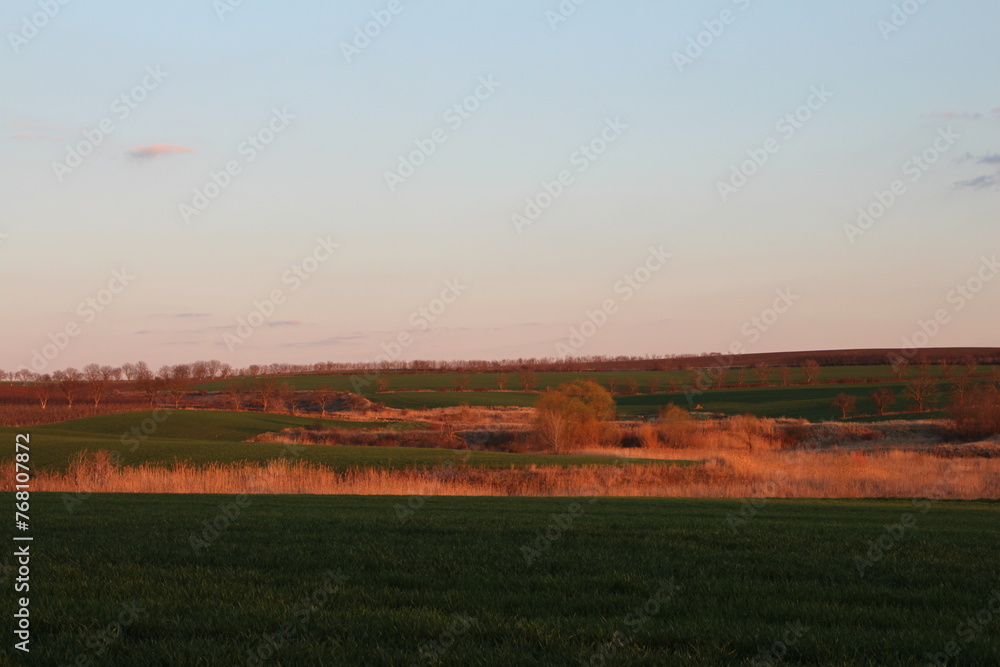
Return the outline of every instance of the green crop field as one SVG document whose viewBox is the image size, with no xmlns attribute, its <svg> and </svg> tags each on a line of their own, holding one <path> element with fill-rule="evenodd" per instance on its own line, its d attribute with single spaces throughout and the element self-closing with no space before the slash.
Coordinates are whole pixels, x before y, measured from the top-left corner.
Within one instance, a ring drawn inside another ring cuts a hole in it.
<svg viewBox="0 0 1000 667">
<path fill-rule="evenodd" d="M 31 435 L 33 466 L 37 469 L 65 470 L 73 456 L 84 450 L 118 452 L 122 465 L 161 464 L 184 461 L 196 464 L 247 462 L 262 462 L 292 455 L 296 460 L 324 465 L 339 470 L 362 467 L 379 468 L 423 468 L 461 461 L 468 466 L 494 468 L 523 467 L 534 465 L 564 466 L 609 465 L 614 460 L 606 456 L 523 454 L 401 447 L 310 445 L 296 447 L 293 452 L 284 444 L 241 442 L 243 438 L 269 431 L 315 423 L 313 419 L 260 413 L 185 410 L 171 413 L 141 412 L 107 415 L 49 425 L 24 428 L 0 428 L 0 436 L 13 441 L 14 434 L 26 432 Z M 369 429 L 379 426 L 399 428 L 418 428 L 418 422 L 342 422 L 326 420 L 328 426 Z M 671 462 L 636 460 L 643 464 L 667 464 Z M 9 461 L 14 454 L 11 449 L 1 460 Z M 134 427 L 140 435 L 133 435 Z"/>
<path fill-rule="evenodd" d="M 734 529 L 727 517 L 741 512 L 739 501 L 663 499 L 430 498 L 402 523 L 396 510 L 399 497 L 253 497 L 248 499 L 220 496 L 93 495 L 68 513 L 57 494 L 32 494 L 33 540 L 31 547 L 31 653 L 18 664 L 187 665 L 755 665 L 918 665 L 954 644 L 960 665 L 996 665 L 1000 656 L 996 609 L 1000 575 L 1000 504 L 991 502 L 827 501 L 766 501 L 746 524 Z M 905 528 L 895 528 L 908 514 L 916 518 Z M 9 586 L 14 574 L 9 565 L 2 571 Z M 11 638 L 2 649 L 11 661 Z"/>
<path fill-rule="evenodd" d="M 747 387 L 693 391 L 690 371 L 537 373 L 537 390 L 580 379 L 592 379 L 606 387 L 614 380 L 619 416 L 630 418 L 654 416 L 665 405 L 673 403 L 689 409 L 700 405 L 703 410 L 731 415 L 748 412 L 764 417 L 788 417 L 818 421 L 840 419 L 840 413 L 832 404 L 833 398 L 842 392 L 858 397 L 857 415 L 862 419 L 876 412 L 869 395 L 877 389 L 888 388 L 897 394 L 894 419 L 921 419 L 941 417 L 942 413 L 914 413 L 904 394 L 906 382 L 895 381 L 888 366 L 841 366 L 822 369 L 819 383 L 782 386 L 773 371 L 769 386 L 753 385 L 757 380 L 752 373 L 748 374 Z M 506 391 L 496 390 L 496 373 L 468 374 L 470 391 L 454 391 L 456 373 L 394 374 L 380 375 L 390 387 L 383 393 L 368 393 L 368 397 L 393 408 L 420 409 L 461 406 L 490 407 L 514 406 L 531 408 L 537 400 L 538 392 L 511 391 L 520 387 L 515 374 L 510 373 Z M 328 386 L 341 390 L 352 390 L 349 375 L 305 375 L 279 378 L 303 391 Z M 946 405 L 951 380 L 939 380 L 939 405 Z M 633 376 L 638 383 L 639 394 L 625 394 L 627 382 Z M 978 381 L 992 378 L 992 366 L 978 369 Z M 223 389 L 229 382 L 217 381 L 201 384 L 204 389 Z M 726 381 L 735 384 L 737 371 L 729 370 Z M 670 380 L 681 382 L 681 391 L 671 391 Z M 934 366 L 928 374 L 939 378 L 941 370 Z M 802 381 L 801 369 L 796 369 L 795 381 Z M 656 392 L 651 391 L 650 381 L 655 383 Z"/>
<path fill-rule="evenodd" d="M 385 372 L 377 375 L 349 374 L 279 376 L 275 379 L 291 384 L 298 391 L 327 387 L 340 391 L 370 394 L 375 392 L 375 378 L 386 381 L 388 391 L 455 389 L 458 377 L 467 377 L 470 390 L 499 391 L 497 380 L 500 373 L 413 373 Z M 655 381 L 661 390 L 668 388 L 672 380 L 683 385 L 693 384 L 693 372 L 675 370 L 671 371 L 605 371 L 535 372 L 536 384 L 534 388 L 539 390 L 584 378 L 591 379 L 605 386 L 612 380 L 622 390 L 631 377 L 637 381 L 642 391 L 647 391 L 651 381 Z M 890 365 L 864 365 L 860 366 L 832 366 L 820 368 L 818 382 L 837 381 L 846 379 L 887 381 L 896 379 Z M 220 391 L 233 383 L 246 380 L 210 380 L 199 384 L 199 390 Z M 523 389 L 516 372 L 506 372 L 507 381 L 505 389 L 510 392 Z M 729 369 L 725 374 L 725 383 L 736 384 L 740 373 L 739 369 Z M 805 383 L 805 377 L 801 368 L 792 367 L 792 383 Z M 777 369 L 772 367 L 767 378 L 771 384 L 778 384 L 781 378 Z M 976 370 L 977 376 L 990 377 L 993 366 L 983 366 Z M 755 384 L 758 380 L 753 369 L 747 369 L 746 380 L 748 384 Z M 935 365 L 927 369 L 930 377 L 941 377 L 941 369 Z M 370 381 L 357 385 L 357 379 L 369 377 Z M 915 376 L 916 372 L 911 369 L 908 376 Z M 956 376 L 961 371 L 954 368 Z"/>
</svg>

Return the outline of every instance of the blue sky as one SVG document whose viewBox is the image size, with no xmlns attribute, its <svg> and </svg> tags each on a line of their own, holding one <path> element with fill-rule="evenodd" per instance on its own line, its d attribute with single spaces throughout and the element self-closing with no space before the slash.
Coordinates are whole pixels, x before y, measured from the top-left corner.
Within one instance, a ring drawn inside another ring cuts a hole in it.
<svg viewBox="0 0 1000 667">
<path fill-rule="evenodd" d="M 17 369 L 74 322 L 80 331 L 46 361 L 47 368 L 144 359 L 155 365 L 216 357 L 237 366 L 275 361 L 370 360 L 403 332 L 415 334 L 404 358 L 493 358 L 551 355 L 611 299 L 615 310 L 573 349 L 578 354 L 665 354 L 722 350 L 742 341 L 748 351 L 898 346 L 941 308 L 949 315 L 926 345 L 995 345 L 1000 284 L 980 264 L 997 253 L 1000 155 L 1000 6 L 993 2 L 927 3 L 888 33 L 894 2 L 780 3 L 718 1 L 698 3 L 586 2 L 552 28 L 559 2 L 407 2 L 349 63 L 342 46 L 392 3 L 244 2 L 221 16 L 211 0 L 168 3 L 70 2 L 41 20 L 42 3 L 16 0 L 0 9 L 5 44 L 0 49 L 0 177 L 7 188 L 0 211 L 0 308 L 5 315 L 0 368 Z M 520 234 L 511 219 L 565 170 L 573 182 Z M 446 138 L 394 192 L 385 177 L 439 127 Z M 718 185 L 771 138 L 778 149 L 724 202 Z M 880 219 L 859 235 L 844 229 L 899 179 L 905 188 Z M 240 170 L 203 211 L 185 218 L 182 212 L 229 162 Z M 644 264 L 653 246 L 671 257 L 627 298 L 614 286 Z M 71 171 L 53 168 L 103 122 L 114 129 Z M 340 246 L 298 285 L 282 277 L 316 251 L 318 237 Z M 448 279 L 466 286 L 425 329 L 413 326 L 412 313 L 437 305 Z M 814 89 L 830 93 L 788 137 L 775 124 L 807 103 Z M 609 121 L 625 128 L 581 172 L 578 150 L 600 138 Z M 747 323 L 768 313 L 780 289 L 798 297 L 765 331 Z M 959 308 L 948 294 L 980 273 L 981 288 Z M 913 181 L 903 165 L 926 150 L 937 159 Z M 676 55 L 700 38 L 705 46 L 694 61 L 678 68 Z M 479 91 L 457 129 L 444 114 Z M 134 276 L 118 294 L 109 290 L 113 270 Z M 260 310 L 250 336 L 239 336 L 239 321 Z M 276 289 L 284 298 L 269 314 L 259 307 Z M 274 140 L 258 151 L 244 142 L 257 135 Z M 109 300 L 89 320 L 87 298 Z"/>
</svg>

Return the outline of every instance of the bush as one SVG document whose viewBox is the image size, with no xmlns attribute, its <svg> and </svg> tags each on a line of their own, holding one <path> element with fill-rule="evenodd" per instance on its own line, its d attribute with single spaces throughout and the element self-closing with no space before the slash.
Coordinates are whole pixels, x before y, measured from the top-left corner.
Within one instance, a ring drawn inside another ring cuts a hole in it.
<svg viewBox="0 0 1000 667">
<path fill-rule="evenodd" d="M 541 395 L 536 406 L 536 432 L 543 444 L 556 451 L 567 451 L 571 449 L 599 446 L 609 440 L 610 434 L 605 422 L 615 417 L 615 403 L 607 390 L 588 379 L 561 385 L 554 389 L 548 389 Z"/>
<path fill-rule="evenodd" d="M 1000 392 L 990 386 L 967 391 L 953 400 L 948 415 L 954 424 L 954 430 L 960 437 L 969 438 L 983 438 L 1000 434 Z"/>
</svg>

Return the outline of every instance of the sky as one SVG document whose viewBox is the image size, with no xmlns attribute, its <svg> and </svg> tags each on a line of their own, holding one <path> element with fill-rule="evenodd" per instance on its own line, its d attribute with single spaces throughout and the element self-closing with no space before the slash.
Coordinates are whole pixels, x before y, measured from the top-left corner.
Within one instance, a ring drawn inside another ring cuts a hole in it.
<svg viewBox="0 0 1000 667">
<path fill-rule="evenodd" d="M 0 208 L 0 369 L 48 372 L 68 366 L 146 360 L 153 366 L 215 358 L 239 367 L 255 363 L 670 354 L 711 352 L 998 345 L 1000 168 L 1000 3 L 848 0 L 839 3 L 529 1 L 469 2 L 189 0 L 161 3 L 8 0 L 0 10 Z"/>
</svg>

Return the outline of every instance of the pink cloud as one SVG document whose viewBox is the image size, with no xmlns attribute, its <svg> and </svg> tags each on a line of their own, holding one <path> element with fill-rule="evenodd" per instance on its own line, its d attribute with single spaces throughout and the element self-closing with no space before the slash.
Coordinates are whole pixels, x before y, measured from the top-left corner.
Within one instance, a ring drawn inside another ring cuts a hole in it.
<svg viewBox="0 0 1000 667">
<path fill-rule="evenodd" d="M 182 146 L 163 144 L 152 144 L 145 146 L 137 146 L 126 151 L 127 154 L 133 157 L 142 159 L 151 158 L 174 153 L 192 153 L 196 152 L 194 149 Z"/>
<path fill-rule="evenodd" d="M 23 132 L 12 135 L 11 138 L 18 139 L 31 139 L 54 140 L 60 140 L 63 138 L 58 136 L 44 135 L 39 135 L 24 133 Z"/>
<path fill-rule="evenodd" d="M 970 119 L 982 119 L 983 114 L 975 112 L 964 111 L 962 112 L 949 111 L 945 112 L 940 112 L 929 115 L 934 118 L 949 120 Z"/>
</svg>

